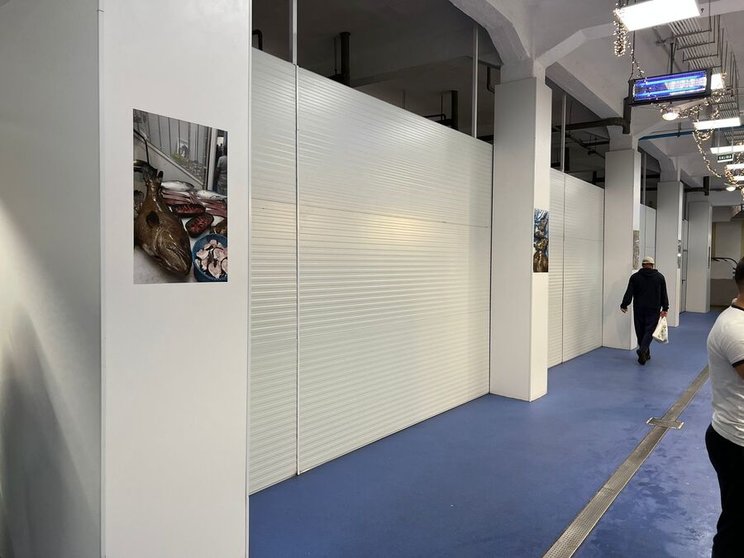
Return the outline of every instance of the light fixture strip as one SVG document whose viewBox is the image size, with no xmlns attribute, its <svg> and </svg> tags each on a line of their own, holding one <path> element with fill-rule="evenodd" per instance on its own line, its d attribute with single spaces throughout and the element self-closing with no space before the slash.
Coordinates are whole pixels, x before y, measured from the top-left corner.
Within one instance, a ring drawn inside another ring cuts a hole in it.
<svg viewBox="0 0 744 558">
<path fill-rule="evenodd" d="M 617 9 L 616 14 L 627 30 L 632 31 L 661 25 L 677 21 L 697 17 L 701 14 L 696 0 L 648 0 Z"/>
<path fill-rule="evenodd" d="M 710 151 L 713 154 L 726 154 L 744 152 L 744 145 L 738 144 L 740 145 L 727 146 L 715 147 L 711 147 Z"/>
<path fill-rule="evenodd" d="M 706 130 L 722 128 L 738 127 L 741 126 L 741 117 L 733 117 L 733 118 L 706 120 L 694 122 L 694 127 L 699 130 Z"/>
<path fill-rule="evenodd" d="M 727 164 L 726 167 L 729 170 L 739 170 L 744 169 L 744 163 L 733 163 L 731 164 Z"/>
</svg>

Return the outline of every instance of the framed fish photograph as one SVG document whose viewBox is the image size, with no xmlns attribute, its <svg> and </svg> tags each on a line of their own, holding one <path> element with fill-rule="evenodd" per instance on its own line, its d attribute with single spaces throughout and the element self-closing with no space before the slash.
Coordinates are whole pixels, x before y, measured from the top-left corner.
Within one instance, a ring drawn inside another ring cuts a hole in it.
<svg viewBox="0 0 744 558">
<path fill-rule="evenodd" d="M 549 211 L 535 208 L 534 213 L 533 242 L 533 272 L 538 273 L 545 273 L 549 271 Z"/>
<path fill-rule="evenodd" d="M 227 221 L 228 187 L 227 157 L 228 149 L 228 133 L 223 130 L 141 110 L 134 109 L 133 114 L 133 234 L 134 248 L 133 279 L 135 284 L 200 282 L 226 282 L 228 278 L 228 226 Z"/>
</svg>

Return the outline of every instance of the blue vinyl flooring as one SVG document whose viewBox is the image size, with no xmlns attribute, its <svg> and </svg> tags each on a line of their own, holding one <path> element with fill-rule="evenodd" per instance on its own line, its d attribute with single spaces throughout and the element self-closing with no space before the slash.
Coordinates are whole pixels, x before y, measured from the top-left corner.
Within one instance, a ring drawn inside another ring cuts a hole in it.
<svg viewBox="0 0 744 558">
<path fill-rule="evenodd" d="M 670 344 L 652 346 L 652 360 L 643 367 L 637 365 L 635 352 L 601 348 L 549 370 L 549 394 L 533 404 L 487 395 L 256 494 L 250 497 L 250 554 L 252 558 L 312 557 L 458 557 L 540 558 L 649 430 L 645 420 L 663 415 L 706 365 L 705 340 L 716 314 L 685 314 L 679 328 L 670 329 Z M 710 419 L 710 389 L 707 383 L 680 418 L 686 422 L 682 430 L 669 432 L 577 552 L 578 557 L 690 558 L 708 555 L 719 508 L 717 483 L 705 451 L 703 436 Z"/>
</svg>

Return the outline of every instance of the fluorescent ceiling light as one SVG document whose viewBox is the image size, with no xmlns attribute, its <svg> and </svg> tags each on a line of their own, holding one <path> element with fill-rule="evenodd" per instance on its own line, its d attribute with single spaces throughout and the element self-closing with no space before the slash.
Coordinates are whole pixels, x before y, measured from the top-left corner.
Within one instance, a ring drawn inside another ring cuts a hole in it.
<svg viewBox="0 0 744 558">
<path fill-rule="evenodd" d="M 617 17 L 629 31 L 652 27 L 685 19 L 697 17 L 701 14 L 696 0 L 649 0 L 615 10 Z"/>
<path fill-rule="evenodd" d="M 744 175 L 737 175 L 739 176 L 735 176 L 734 179 L 737 182 L 744 182 Z"/>
<path fill-rule="evenodd" d="M 730 170 L 739 170 L 744 169 L 744 163 L 736 163 L 734 164 L 728 164 L 727 163 L 726 168 Z"/>
<path fill-rule="evenodd" d="M 711 90 L 717 90 L 724 89 L 725 85 L 724 78 L 722 73 L 714 73 L 711 77 Z"/>
<path fill-rule="evenodd" d="M 715 147 L 711 147 L 711 153 L 716 155 L 721 154 L 727 154 L 740 152 L 744 152 L 744 144 L 728 146 Z"/>
<path fill-rule="evenodd" d="M 741 126 L 741 117 L 733 117 L 731 118 L 722 119 L 704 120 L 694 122 L 695 129 L 700 130 L 705 130 L 721 128 L 736 127 Z"/>
</svg>

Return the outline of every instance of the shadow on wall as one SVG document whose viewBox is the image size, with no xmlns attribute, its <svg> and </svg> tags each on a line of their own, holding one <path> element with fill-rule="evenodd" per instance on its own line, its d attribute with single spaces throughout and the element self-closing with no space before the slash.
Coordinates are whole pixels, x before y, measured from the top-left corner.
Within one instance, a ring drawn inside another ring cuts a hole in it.
<svg viewBox="0 0 744 558">
<path fill-rule="evenodd" d="M 69 449 L 60 426 L 60 410 L 54 407 L 59 390 L 50 373 L 50 367 L 32 321 L 25 312 L 16 310 L 1 349 L 0 376 L 0 522 L 0 552 L 3 558 L 78 558 L 98 555 L 100 524 L 98 510 L 91 508 L 84 495 L 83 483 L 74 467 Z"/>
</svg>

